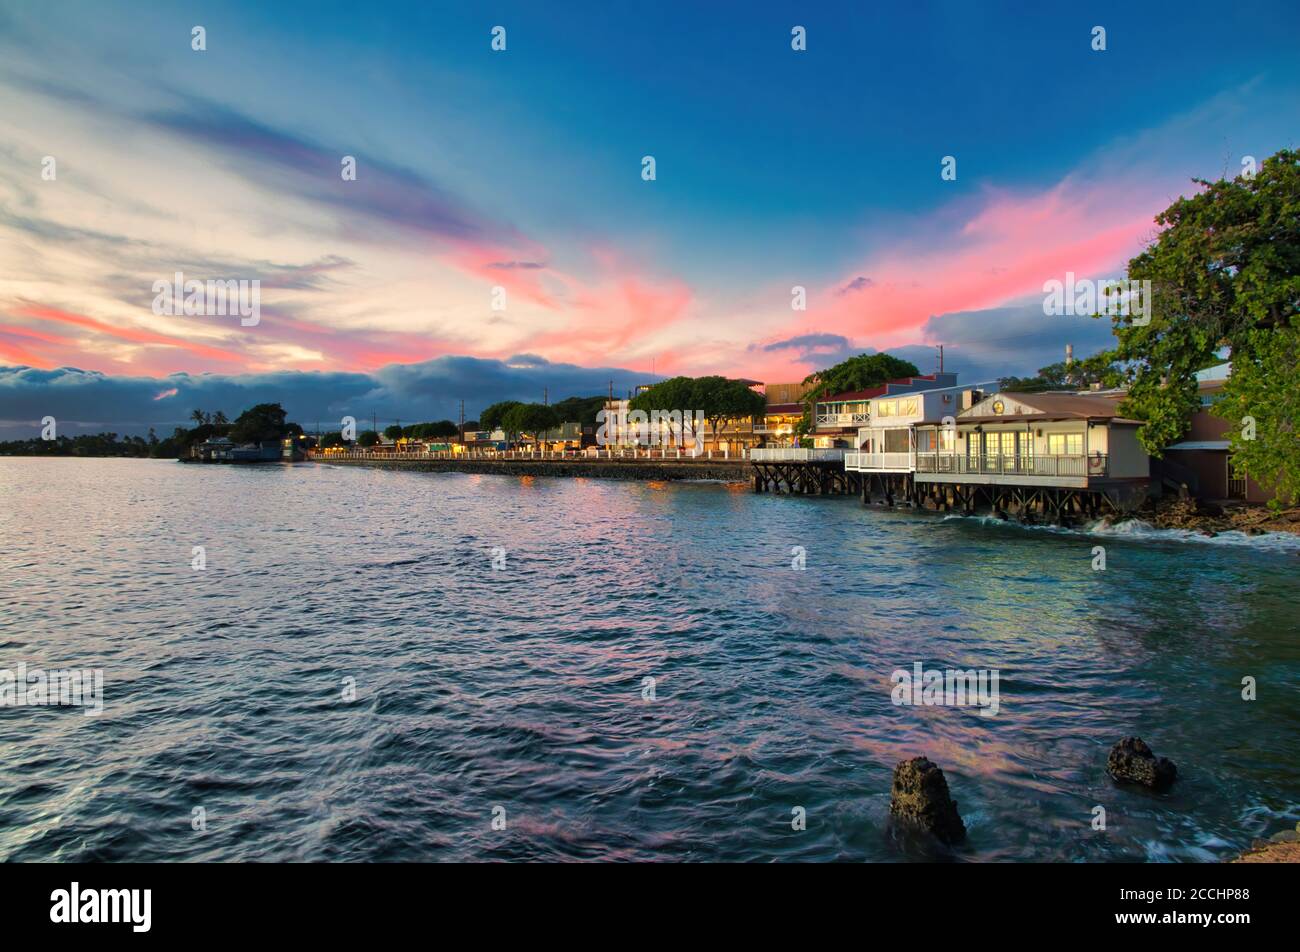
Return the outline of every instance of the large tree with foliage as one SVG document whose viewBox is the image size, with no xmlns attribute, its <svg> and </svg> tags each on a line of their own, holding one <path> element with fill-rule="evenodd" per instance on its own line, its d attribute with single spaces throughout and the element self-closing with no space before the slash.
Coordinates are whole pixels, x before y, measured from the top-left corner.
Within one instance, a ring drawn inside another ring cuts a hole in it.
<svg viewBox="0 0 1300 952">
<path fill-rule="evenodd" d="M 762 414 L 765 404 L 763 396 L 755 392 L 743 381 L 714 375 L 696 378 L 680 376 L 668 379 L 652 386 L 632 399 L 629 408 L 649 413 L 655 410 L 670 412 L 680 411 L 686 427 L 697 413 L 702 414 L 712 434 L 715 447 L 719 439 L 724 422 L 744 420 Z"/>
<path fill-rule="evenodd" d="M 512 407 L 504 414 L 501 425 L 505 432 L 512 435 L 525 434 L 537 440 L 542 433 L 559 425 L 561 421 L 553 408 L 543 404 L 533 403 L 527 404 L 519 403 Z"/>
<path fill-rule="evenodd" d="M 879 386 L 889 380 L 919 375 L 919 370 L 913 363 L 882 352 L 873 354 L 862 354 L 810 375 L 802 382 L 811 385 L 802 398 L 804 405 L 804 416 L 795 429 L 798 436 L 807 433 L 812 427 L 813 411 L 817 401 L 833 394 L 863 390 Z"/>
<path fill-rule="evenodd" d="M 503 421 L 506 414 L 512 409 L 523 404 L 519 401 L 501 401 L 488 406 L 480 415 L 480 423 L 483 429 L 492 430 L 503 428 Z"/>
<path fill-rule="evenodd" d="M 457 435 L 459 431 L 458 425 L 453 421 L 446 419 L 417 425 L 419 432 L 411 435 L 429 439 L 444 439 Z"/>
<path fill-rule="evenodd" d="M 562 422 L 577 422 L 584 426 L 595 426 L 597 413 L 604 408 L 607 398 L 601 395 L 587 397 L 570 397 L 557 402 L 553 405 Z"/>
<path fill-rule="evenodd" d="M 286 423 L 286 412 L 279 403 L 262 403 L 254 406 L 242 412 L 230 427 L 229 438 L 236 443 L 256 443 L 266 441 L 280 440 L 294 429 L 301 429 Z"/>
<path fill-rule="evenodd" d="M 1295 360 L 1300 319 L 1300 152 L 1286 149 L 1267 159 L 1254 176 L 1215 181 L 1196 180 L 1203 189 L 1191 198 L 1180 198 L 1155 219 L 1164 228 L 1148 248 L 1129 262 L 1129 279 L 1152 282 L 1151 322 L 1138 326 L 1131 317 L 1113 316 L 1118 359 L 1129 363 L 1132 380 L 1124 412 L 1146 421 L 1139 438 L 1154 456 L 1182 437 L 1199 402 L 1195 372 L 1218 362 L 1221 348 L 1230 348 L 1233 370 L 1214 412 L 1232 421 L 1231 438 L 1234 466 L 1264 485 L 1277 484 L 1286 498 L 1300 496 L 1300 441 L 1297 436 Z M 1255 419 L 1254 434 L 1243 421 L 1245 416 Z"/>
</svg>

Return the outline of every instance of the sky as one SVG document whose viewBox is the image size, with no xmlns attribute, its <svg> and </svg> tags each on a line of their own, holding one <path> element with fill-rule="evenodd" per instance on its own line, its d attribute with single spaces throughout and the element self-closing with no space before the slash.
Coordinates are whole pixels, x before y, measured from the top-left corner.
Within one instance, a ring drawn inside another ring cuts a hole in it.
<svg viewBox="0 0 1300 952">
<path fill-rule="evenodd" d="M 946 368 L 972 383 L 1017 374 L 1107 346 L 1110 329 L 1094 319 L 1043 314 L 1044 281 L 1122 277 L 1126 262 L 1159 233 L 1153 217 L 1202 178 L 1238 175 L 1243 163 L 1300 143 L 1300 4 L 1286 3 L 798 3 L 764 2 L 352 3 L 133 3 L 0 0 L 0 439 L 36 435 L 46 414 L 75 431 L 166 432 L 196 407 L 233 416 L 254 401 L 278 400 L 306 426 L 347 415 L 391 421 L 470 417 L 495 399 L 541 400 L 627 389 L 671 374 L 715 374 L 786 383 L 859 352 L 889 351 L 931 372 L 941 343 Z M 250 327 L 233 315 L 157 314 L 154 282 L 187 279 L 260 281 L 260 320 Z M 804 27 L 807 49 L 792 49 L 794 27 Z M 806 289 L 806 309 L 795 309 L 793 287 Z M 355 180 L 342 176 L 345 155 L 355 159 Z"/>
</svg>

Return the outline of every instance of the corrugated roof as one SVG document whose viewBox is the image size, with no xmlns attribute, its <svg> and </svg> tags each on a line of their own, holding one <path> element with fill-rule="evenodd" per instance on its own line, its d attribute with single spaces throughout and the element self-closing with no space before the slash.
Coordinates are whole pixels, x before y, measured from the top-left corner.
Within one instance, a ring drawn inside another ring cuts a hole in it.
<svg viewBox="0 0 1300 952">
<path fill-rule="evenodd" d="M 1045 392 L 1043 393 L 1008 393 L 1001 395 L 1004 400 L 1013 400 L 1039 411 L 1039 413 L 1062 418 L 1111 418 L 1119 416 L 1118 408 L 1122 398 L 1096 394 Z M 1030 416 L 1025 413 L 1019 416 Z"/>
<path fill-rule="evenodd" d="M 1141 421 L 1103 414 L 1089 415 L 1049 413 L 1029 413 L 998 416 L 981 416 L 957 417 L 957 424 L 962 426 L 1003 423 L 1044 422 L 1078 420 L 1105 422 L 1121 425 L 1143 426 Z"/>
</svg>

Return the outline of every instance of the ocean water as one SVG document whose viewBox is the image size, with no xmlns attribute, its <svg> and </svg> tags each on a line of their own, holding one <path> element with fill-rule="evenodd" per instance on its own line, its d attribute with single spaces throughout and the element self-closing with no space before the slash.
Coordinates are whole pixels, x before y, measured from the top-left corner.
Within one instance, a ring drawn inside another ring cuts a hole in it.
<svg viewBox="0 0 1300 952">
<path fill-rule="evenodd" d="M 72 706 L 0 706 L 0 859 L 11 861 L 400 861 L 423 860 L 957 861 L 1204 861 L 1222 859 L 1300 817 L 1300 545 L 1273 538 L 1218 545 L 1154 531 L 1058 532 L 862 507 L 853 499 L 756 496 L 739 486 L 407 473 L 331 466 L 201 467 L 160 461 L 0 459 L 0 668 L 102 668 L 103 712 L 93 717 Z M 942 766 L 970 833 L 964 845 L 945 849 L 889 824 L 888 797 L 893 764 L 921 753 Z M 891 673 L 919 662 L 928 668 L 998 670 L 999 710 L 893 704 Z M 1133 733 L 1179 764 L 1180 780 L 1161 794 L 1114 786 L 1103 771 L 1109 745 Z M 1245 677 L 1255 678 L 1258 700 L 1241 699 Z M 1093 570 L 1095 545 L 1105 547 L 1106 570 Z M 1097 805 L 1105 809 L 1106 830 L 1092 828 Z"/>
</svg>

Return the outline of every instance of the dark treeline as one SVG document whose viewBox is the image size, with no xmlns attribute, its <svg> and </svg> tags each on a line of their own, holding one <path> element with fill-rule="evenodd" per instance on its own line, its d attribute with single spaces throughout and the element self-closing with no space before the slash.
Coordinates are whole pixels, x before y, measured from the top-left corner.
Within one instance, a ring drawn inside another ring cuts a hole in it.
<svg viewBox="0 0 1300 952">
<path fill-rule="evenodd" d="M 210 414 L 197 410 L 192 413 L 193 427 L 176 427 L 170 436 L 159 438 L 152 427 L 146 436 L 120 436 L 113 432 L 56 437 L 48 440 L 37 437 L 0 443 L 0 456 L 120 457 L 174 459 L 188 456 L 192 445 L 216 437 L 226 437 L 237 444 L 273 441 L 303 433 L 300 424 L 285 421 L 286 413 L 279 404 L 259 404 L 245 411 L 232 423 L 222 413 Z"/>
<path fill-rule="evenodd" d="M 137 436 L 120 436 L 112 432 L 79 435 L 75 437 L 60 436 L 51 440 L 37 438 L 0 442 L 0 455 L 9 456 L 129 457 L 142 458 L 174 458 L 178 456 L 177 441 L 171 438 L 159 439 L 151 428 L 148 438 Z M 186 432 L 178 427 L 178 432 Z"/>
</svg>

